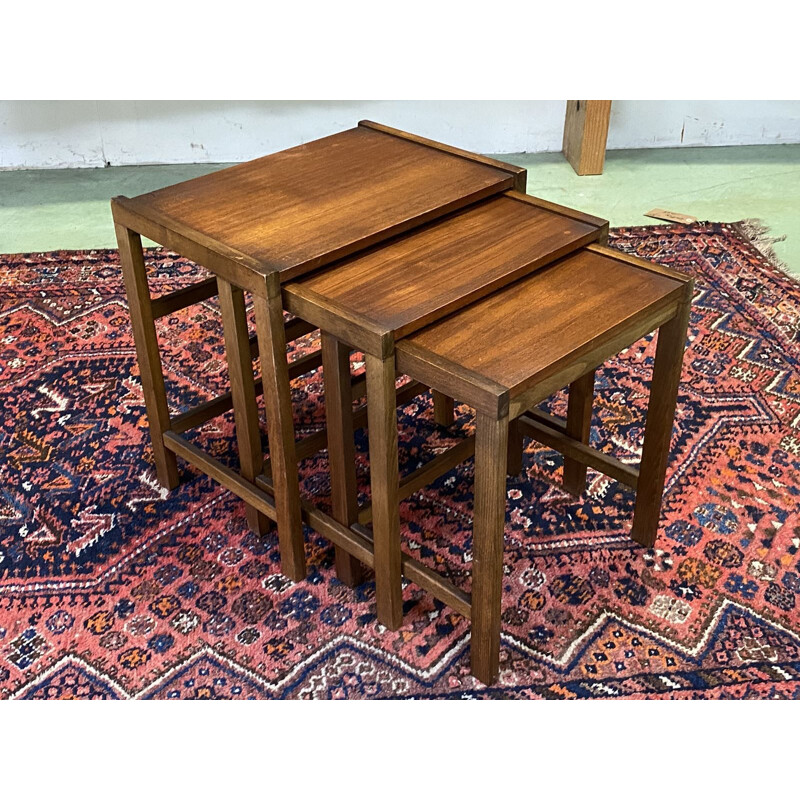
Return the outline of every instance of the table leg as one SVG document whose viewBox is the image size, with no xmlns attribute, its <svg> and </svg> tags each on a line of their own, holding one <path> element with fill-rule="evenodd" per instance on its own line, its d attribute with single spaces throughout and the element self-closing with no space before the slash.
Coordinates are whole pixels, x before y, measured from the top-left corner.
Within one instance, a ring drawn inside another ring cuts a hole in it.
<svg viewBox="0 0 800 800">
<path fill-rule="evenodd" d="M 379 621 L 390 630 L 396 630 L 402 623 L 402 584 L 399 509 L 398 444 L 394 356 L 384 360 L 377 356 L 366 354 L 367 403 L 372 503 L 377 615 Z"/>
<path fill-rule="evenodd" d="M 274 486 L 277 524 L 281 558 L 281 569 L 286 576 L 295 581 L 305 578 L 306 570 L 299 487 L 299 480 L 287 359 L 285 333 L 280 287 L 277 276 L 270 275 L 266 277 L 264 296 L 254 293 L 254 303 L 269 441 L 269 455 Z"/>
<path fill-rule="evenodd" d="M 454 423 L 454 399 L 436 390 L 432 390 L 434 406 L 434 417 L 436 424 L 444 427 L 448 427 Z"/>
<path fill-rule="evenodd" d="M 506 461 L 509 425 L 508 416 L 496 418 L 478 411 L 476 426 L 473 546 L 471 620 L 471 668 L 474 675 L 488 686 L 496 680 L 499 669 L 499 655 L 503 566 L 503 546 L 506 500 Z"/>
<path fill-rule="evenodd" d="M 524 436 L 522 431 L 522 427 L 518 417 L 509 423 L 507 455 L 507 466 L 506 470 L 509 477 L 514 477 L 519 476 L 523 469 Z"/>
<path fill-rule="evenodd" d="M 219 278 L 217 279 L 232 397 L 241 473 L 242 477 L 252 482 L 263 471 L 263 455 L 247 322 L 244 294 L 240 288 Z M 263 534 L 267 532 L 269 523 L 268 518 L 254 507 L 246 505 L 246 517 L 250 530 Z"/>
<path fill-rule="evenodd" d="M 633 539 L 644 546 L 652 548 L 656 539 L 658 528 L 678 391 L 682 367 L 691 303 L 690 298 L 678 308 L 675 316 L 659 328 L 657 346 L 648 406 L 632 530 Z"/>
<path fill-rule="evenodd" d="M 168 489 L 175 489 L 180 481 L 176 455 L 164 447 L 163 433 L 170 429 L 170 419 L 162 368 L 149 291 L 140 235 L 117 223 L 115 227 L 137 355 L 157 476 L 161 485 Z"/>
<path fill-rule="evenodd" d="M 568 395 L 568 407 L 566 425 L 566 434 L 571 438 L 588 445 L 590 432 L 595 375 L 596 371 L 592 370 L 570 384 Z M 563 471 L 563 487 L 568 493 L 577 496 L 584 492 L 586 485 L 587 466 L 579 462 L 565 456 Z"/>
<path fill-rule="evenodd" d="M 350 348 L 323 331 L 321 335 L 328 451 L 333 517 L 339 522 L 348 527 L 357 521 L 358 510 L 357 480 L 356 475 L 350 363 Z M 351 587 L 359 585 L 363 580 L 363 564 L 341 547 L 335 547 L 336 574 L 339 580 Z"/>
</svg>

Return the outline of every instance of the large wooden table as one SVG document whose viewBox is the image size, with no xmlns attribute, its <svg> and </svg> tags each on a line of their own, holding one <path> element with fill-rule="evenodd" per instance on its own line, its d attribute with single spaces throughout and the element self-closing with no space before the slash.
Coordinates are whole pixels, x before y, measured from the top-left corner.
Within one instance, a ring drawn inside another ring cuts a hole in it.
<svg viewBox="0 0 800 800">
<path fill-rule="evenodd" d="M 285 326 L 282 287 L 289 281 L 503 191 L 525 189 L 525 170 L 373 123 L 361 122 L 357 128 L 134 198 L 114 197 L 112 206 L 159 482 L 168 489 L 178 485 L 177 455 L 223 483 L 248 503 L 248 521 L 259 530 L 265 530 L 267 517 L 277 521 L 283 573 L 296 580 L 306 576 L 301 519 L 330 534 L 333 519 L 301 506 L 289 384 L 290 377 L 320 364 L 314 358 L 288 368 L 285 342 L 311 330 L 299 320 Z M 176 418 L 170 416 L 153 319 L 219 293 L 232 392 Z M 142 235 L 206 267 L 215 277 L 196 286 L 156 299 L 150 297 L 141 243 Z M 182 433 L 233 406 L 242 468 L 239 475 L 191 444 Z M 256 483 L 264 468 L 255 394 L 264 394 L 269 440 L 269 476 Z M 258 341 L 249 341 L 243 291 L 253 294 Z M 358 562 L 336 554 L 343 576 L 349 568 L 357 581 Z M 257 347 L 261 365 L 261 382 L 254 381 L 250 354 Z"/>
</svg>

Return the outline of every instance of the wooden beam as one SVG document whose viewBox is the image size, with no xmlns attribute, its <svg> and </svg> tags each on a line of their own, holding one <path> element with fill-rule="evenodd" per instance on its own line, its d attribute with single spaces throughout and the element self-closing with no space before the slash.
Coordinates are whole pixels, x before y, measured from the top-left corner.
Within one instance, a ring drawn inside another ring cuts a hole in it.
<svg viewBox="0 0 800 800">
<path fill-rule="evenodd" d="M 187 411 L 175 416 L 171 420 L 171 429 L 178 433 L 183 433 L 202 424 L 215 417 L 225 413 L 233 407 L 231 391 L 200 404 Z M 288 365 L 289 376 L 290 380 L 315 369 L 321 366 L 321 354 L 318 350 L 296 360 Z M 263 395 L 263 386 L 262 379 L 258 378 L 254 383 L 256 397 Z"/>
<path fill-rule="evenodd" d="M 568 100 L 567 104 L 563 140 L 563 153 L 578 175 L 600 175 L 603 171 L 611 107 L 611 100 Z"/>
<path fill-rule="evenodd" d="M 455 610 L 467 618 L 471 618 L 471 596 L 431 569 L 403 552 L 401 558 L 403 576 Z M 355 523 L 351 529 L 372 543 L 372 530 Z"/>
<path fill-rule="evenodd" d="M 166 431 L 164 435 L 164 446 L 194 466 L 204 474 L 210 477 L 271 519 L 276 520 L 276 512 L 274 500 L 250 482 L 208 454 L 173 431 Z"/>
<path fill-rule="evenodd" d="M 168 430 L 164 437 L 166 447 L 272 519 L 276 517 L 274 498 L 274 486 L 267 476 L 258 476 L 254 485 L 182 437 Z M 305 498 L 301 498 L 301 513 L 303 521 L 334 544 L 346 550 L 367 566 L 374 567 L 374 548 L 371 530 L 358 525 L 349 528 L 339 523 L 329 515 L 319 510 Z M 470 616 L 470 595 L 461 590 L 429 568 L 407 555 L 402 553 L 402 571 L 404 576 L 467 618 Z"/>
<path fill-rule="evenodd" d="M 302 521 L 336 545 L 346 550 L 367 566 L 374 567 L 374 544 L 371 530 L 358 524 L 348 527 L 339 523 L 327 514 L 319 510 L 305 498 L 301 498 Z M 458 588 L 449 581 L 407 554 L 403 553 L 401 558 L 402 562 L 402 575 L 467 618 L 471 616 L 471 598 L 469 594 Z M 272 494 L 274 490 L 271 482 L 266 475 L 256 477 L 256 483 L 261 491 Z"/>
<path fill-rule="evenodd" d="M 317 329 L 314 325 L 296 317 L 285 323 L 285 334 L 287 343 L 307 334 Z M 257 335 L 253 334 L 249 338 L 251 357 L 254 358 L 258 355 L 258 348 Z"/>
<path fill-rule="evenodd" d="M 296 453 L 298 460 L 302 460 L 327 447 L 327 427 L 296 441 Z M 427 386 L 415 381 L 410 381 L 397 391 L 397 403 L 398 407 L 406 404 L 420 394 L 428 390 Z M 364 427 L 367 422 L 367 407 L 364 405 L 353 413 L 353 428 L 358 429 Z M 266 458 L 264 469 L 264 475 L 269 477 L 271 473 L 268 458 Z M 355 397 L 359 379 L 353 377 L 353 392 Z"/>
<path fill-rule="evenodd" d="M 430 484 L 447 472 L 473 455 L 475 447 L 475 438 L 472 436 L 458 443 L 400 480 L 398 493 L 401 500 L 413 494 L 421 488 Z M 368 505 L 359 510 L 358 521 L 362 525 L 372 521 L 372 507 Z"/>
<path fill-rule="evenodd" d="M 638 482 L 639 470 L 623 463 L 617 459 L 594 449 L 544 424 L 533 418 L 527 412 L 519 418 L 525 434 L 575 460 L 601 472 L 618 481 L 635 489 Z"/>
<path fill-rule="evenodd" d="M 210 298 L 217 294 L 217 278 L 211 278 L 161 296 L 152 300 L 153 318 L 159 318 Z"/>
</svg>

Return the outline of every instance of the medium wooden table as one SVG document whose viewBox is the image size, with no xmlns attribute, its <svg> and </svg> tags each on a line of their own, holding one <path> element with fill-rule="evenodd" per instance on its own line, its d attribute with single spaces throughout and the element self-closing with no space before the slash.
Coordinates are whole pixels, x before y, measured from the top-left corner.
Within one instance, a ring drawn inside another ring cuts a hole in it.
<svg viewBox="0 0 800 800">
<path fill-rule="evenodd" d="M 277 522 L 283 573 L 296 581 L 306 576 L 302 519 L 333 539 L 341 526 L 331 518 L 301 504 L 289 385 L 290 377 L 320 364 L 312 359 L 298 365 L 287 366 L 286 341 L 312 329 L 297 320 L 285 326 L 281 287 L 291 280 L 430 221 L 510 189 L 525 191 L 525 170 L 370 122 L 361 122 L 357 128 L 134 198 L 115 197 L 112 206 L 142 382 L 158 479 L 168 489 L 179 482 L 176 455 L 181 457 L 246 500 L 250 524 L 263 531 L 267 517 Z M 218 294 L 220 302 L 232 392 L 176 417 L 169 413 L 154 319 Z M 158 299 L 150 296 L 141 242 L 142 234 L 207 268 L 215 276 L 200 284 Z M 238 475 L 188 441 L 183 432 L 233 407 L 242 469 Z M 269 440 L 269 477 L 261 476 L 264 466 L 256 402 L 258 392 L 264 394 Z M 257 340 L 249 339 L 243 290 L 253 294 Z M 337 551 L 337 566 L 357 580 L 358 562 Z M 254 381 L 251 357 L 256 348 L 261 362 L 261 382 Z"/>
<path fill-rule="evenodd" d="M 451 216 L 429 224 L 370 251 L 350 257 L 325 270 L 284 285 L 285 307 L 293 314 L 322 330 L 328 448 L 335 519 L 360 536 L 370 535 L 362 525 L 372 519 L 374 534 L 374 561 L 378 620 L 392 630 L 402 622 L 400 534 L 397 501 L 452 467 L 459 460 L 453 452 L 402 483 L 398 479 L 395 342 L 590 243 L 607 238 L 608 222 L 512 190 L 477 203 Z M 372 506 L 359 512 L 357 504 L 350 389 L 349 355 L 351 348 L 365 353 Z M 422 565 L 406 563 L 418 572 L 415 582 L 440 590 L 443 584 L 438 576 L 421 574 Z"/>
</svg>

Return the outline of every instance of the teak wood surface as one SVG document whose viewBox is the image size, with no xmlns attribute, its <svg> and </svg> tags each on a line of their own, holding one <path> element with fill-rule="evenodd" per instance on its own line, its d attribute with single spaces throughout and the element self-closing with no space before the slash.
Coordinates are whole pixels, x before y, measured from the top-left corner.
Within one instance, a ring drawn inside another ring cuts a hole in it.
<svg viewBox="0 0 800 800">
<path fill-rule="evenodd" d="M 662 272 L 626 262 L 606 248 L 590 248 L 567 257 L 437 323 L 396 343 L 398 369 L 453 397 L 490 413 L 550 376 L 559 373 L 566 364 L 580 363 L 579 377 L 595 365 L 590 363 L 598 346 L 619 336 L 635 336 L 628 344 L 658 326 L 647 327 L 662 312 L 670 316 L 683 293 L 684 281 Z"/>
<path fill-rule="evenodd" d="M 523 185 L 526 171 L 371 123 L 362 123 L 359 127 L 129 199 L 119 197 L 116 202 L 138 216 L 142 234 L 159 233 L 159 227 L 230 258 L 245 263 L 258 272 L 278 271 L 283 282 L 501 191 Z M 180 252 L 180 243 L 175 237 L 170 245 Z"/>
<path fill-rule="evenodd" d="M 604 237 L 608 222 L 549 204 L 543 208 L 536 199 L 512 191 L 481 202 L 361 254 L 345 259 L 325 270 L 284 286 L 284 303 L 287 310 L 338 336 L 355 348 L 377 355 L 388 355 L 393 341 L 408 335 L 474 301 L 567 254 Z"/>
</svg>

